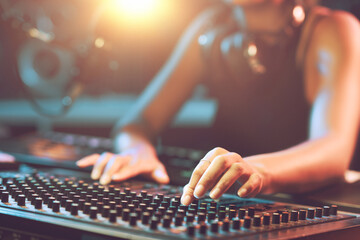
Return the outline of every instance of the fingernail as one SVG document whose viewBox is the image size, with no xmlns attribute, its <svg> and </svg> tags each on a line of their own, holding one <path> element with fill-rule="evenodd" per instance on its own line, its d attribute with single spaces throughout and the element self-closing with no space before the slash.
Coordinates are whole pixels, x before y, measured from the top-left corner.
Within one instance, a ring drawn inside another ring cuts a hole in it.
<svg viewBox="0 0 360 240">
<path fill-rule="evenodd" d="M 91 178 L 94 180 L 96 180 L 100 178 L 101 172 L 100 171 L 95 169 L 95 170 L 92 171 Z"/>
<path fill-rule="evenodd" d="M 159 178 L 163 179 L 167 178 L 167 175 L 161 170 L 159 169 L 155 171 L 155 176 Z"/>
<path fill-rule="evenodd" d="M 189 205 L 191 201 L 191 199 L 190 195 L 184 195 L 186 196 L 183 195 L 182 199 L 181 197 L 181 203 L 184 205 Z"/>
<path fill-rule="evenodd" d="M 201 198 L 205 193 L 204 194 L 205 189 L 203 185 L 199 185 L 195 188 L 194 195 L 196 198 Z"/>
<path fill-rule="evenodd" d="M 218 199 L 220 196 L 219 197 L 220 193 L 220 189 L 219 188 L 215 188 L 210 194 L 209 196 L 213 199 Z"/>
<path fill-rule="evenodd" d="M 240 189 L 238 193 L 239 197 L 245 197 L 246 193 L 247 193 L 247 189 L 241 189 L 241 191 Z"/>
<path fill-rule="evenodd" d="M 103 175 L 105 176 L 102 176 L 100 180 L 100 184 L 105 185 L 111 182 L 111 177 L 107 175 Z"/>
</svg>

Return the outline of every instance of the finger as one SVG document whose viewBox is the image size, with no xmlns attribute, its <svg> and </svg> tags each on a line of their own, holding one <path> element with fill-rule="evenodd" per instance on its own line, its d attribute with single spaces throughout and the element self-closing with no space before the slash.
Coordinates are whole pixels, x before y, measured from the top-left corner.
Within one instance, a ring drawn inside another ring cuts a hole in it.
<svg viewBox="0 0 360 240">
<path fill-rule="evenodd" d="M 91 178 L 95 180 L 99 179 L 107 163 L 113 155 L 112 153 L 105 152 L 101 154 L 98 159 L 97 159 L 92 172 L 91 174 Z"/>
<path fill-rule="evenodd" d="M 241 197 L 253 197 L 259 193 L 262 187 L 262 182 L 260 177 L 259 174 L 253 173 L 249 178 L 238 191 L 238 195 Z"/>
<path fill-rule="evenodd" d="M 102 176 L 100 179 L 100 183 L 103 185 L 109 184 L 111 181 L 113 175 L 121 169 L 121 167 L 125 165 L 129 160 L 129 156 L 124 156 L 116 155 L 114 154 L 109 160 L 107 163 Z"/>
<path fill-rule="evenodd" d="M 215 158 L 219 155 L 225 153 L 229 152 L 228 151 L 222 148 L 214 148 L 206 154 L 204 158 L 200 160 L 199 164 L 197 165 L 192 174 L 189 182 L 186 186 L 188 187 L 184 188 L 183 194 L 181 198 L 181 203 L 184 205 L 189 205 L 193 199 L 195 187 L 208 167 L 209 167 L 211 162 Z"/>
<path fill-rule="evenodd" d="M 122 168 L 116 173 L 112 176 L 112 180 L 117 181 L 123 181 L 133 177 L 139 174 L 139 170 L 129 165 Z"/>
<path fill-rule="evenodd" d="M 231 155 L 229 154 L 225 154 L 223 155 L 217 156 L 211 163 L 202 176 L 199 181 L 195 188 L 194 195 L 195 197 L 199 197 L 203 196 L 206 192 L 206 191 L 210 189 L 224 172 L 230 167 L 232 162 Z"/>
<path fill-rule="evenodd" d="M 87 167 L 91 166 L 95 164 L 100 155 L 98 154 L 91 154 L 93 155 L 87 156 L 81 159 L 76 162 L 77 166 L 82 167 L 80 168 Z"/>
<path fill-rule="evenodd" d="M 151 179 L 152 179 L 157 182 L 161 184 L 165 184 L 169 183 L 170 179 L 165 168 L 162 164 L 159 164 L 159 165 L 156 169 L 152 171 L 150 175 Z"/>
<path fill-rule="evenodd" d="M 212 190 L 209 196 L 213 199 L 219 199 L 236 181 L 243 172 L 243 167 L 241 163 L 234 163 L 230 168 L 221 178 Z"/>
<path fill-rule="evenodd" d="M 9 162 L 7 163 L 14 162 L 15 160 L 15 158 L 11 155 L 1 152 L 0 153 L 0 162 Z"/>
</svg>

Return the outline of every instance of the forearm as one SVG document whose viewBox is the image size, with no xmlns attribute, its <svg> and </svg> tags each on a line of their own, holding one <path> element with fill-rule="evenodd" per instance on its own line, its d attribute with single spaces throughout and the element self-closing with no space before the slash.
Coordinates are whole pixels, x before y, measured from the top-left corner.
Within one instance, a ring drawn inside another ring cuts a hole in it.
<svg viewBox="0 0 360 240">
<path fill-rule="evenodd" d="M 341 179 L 351 160 L 354 145 L 345 140 L 344 141 L 335 136 L 328 135 L 326 137 L 310 140 L 285 150 L 273 153 L 257 155 L 245 158 L 245 160 L 258 169 L 265 176 L 265 180 L 262 193 L 286 192 L 301 192 L 314 189 L 334 181 Z"/>
</svg>

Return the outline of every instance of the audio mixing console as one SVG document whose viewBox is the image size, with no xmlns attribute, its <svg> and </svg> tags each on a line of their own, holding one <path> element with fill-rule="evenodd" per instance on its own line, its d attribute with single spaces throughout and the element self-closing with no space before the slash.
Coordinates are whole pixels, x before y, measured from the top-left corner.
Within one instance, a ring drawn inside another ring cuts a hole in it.
<svg viewBox="0 0 360 240">
<path fill-rule="evenodd" d="M 184 206 L 180 204 L 181 187 L 162 185 L 140 181 L 129 181 L 107 186 L 103 186 L 88 179 L 86 174 L 68 170 L 50 169 L 42 169 L 42 172 L 26 167 L 16 172 L 6 172 L 0 173 L 0 223 L 0 239 L 138 239 L 244 239 L 340 239 L 355 239 L 360 236 L 360 219 L 358 215 L 339 211 L 336 205 L 318 207 L 287 204 L 259 199 L 243 199 L 233 195 L 225 195 L 220 201 L 216 202 L 207 197 L 194 201 L 190 206 Z"/>
</svg>

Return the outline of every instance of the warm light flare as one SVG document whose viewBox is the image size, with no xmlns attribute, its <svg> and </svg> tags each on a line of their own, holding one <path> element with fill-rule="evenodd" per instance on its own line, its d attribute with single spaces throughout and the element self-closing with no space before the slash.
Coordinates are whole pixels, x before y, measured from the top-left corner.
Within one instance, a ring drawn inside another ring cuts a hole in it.
<svg viewBox="0 0 360 240">
<path fill-rule="evenodd" d="M 165 2 L 162 0 L 108 0 L 108 7 L 117 15 L 122 18 L 125 18 L 137 21 L 143 19 L 147 19 L 158 14 L 159 9 L 163 6 L 160 5 Z"/>
</svg>

